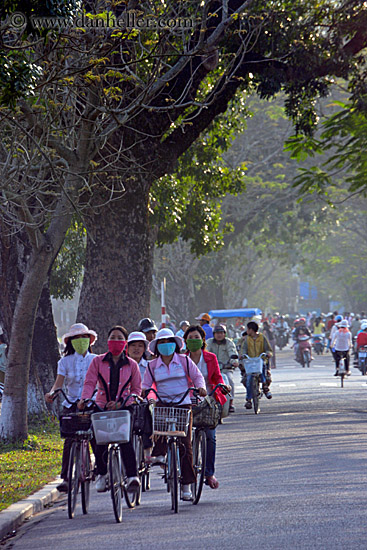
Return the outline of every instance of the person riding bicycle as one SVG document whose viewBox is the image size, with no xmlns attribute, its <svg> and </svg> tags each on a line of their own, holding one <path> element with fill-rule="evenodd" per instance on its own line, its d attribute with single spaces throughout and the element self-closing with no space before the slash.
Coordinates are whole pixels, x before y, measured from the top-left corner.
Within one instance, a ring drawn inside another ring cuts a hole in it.
<svg viewBox="0 0 367 550">
<path fill-rule="evenodd" d="M 160 398 L 157 406 L 162 406 L 166 403 L 178 403 L 186 391 L 193 386 L 197 387 L 200 396 L 206 396 L 205 380 L 195 363 L 188 357 L 180 353 L 183 343 L 182 339 L 166 327 L 157 332 L 156 338 L 149 345 L 149 349 L 157 358 L 150 361 L 146 370 L 142 384 L 143 394 L 154 385 Z M 182 477 L 183 500 L 191 500 L 192 496 L 190 484 L 195 482 L 195 474 L 193 466 L 193 460 L 191 436 L 192 419 L 186 437 L 180 438 L 180 454 Z M 167 442 L 165 437 L 159 437 L 154 446 L 152 457 L 156 463 L 164 463 L 167 450 Z M 185 399 L 176 406 L 191 408 L 191 400 L 188 394 Z"/>
<path fill-rule="evenodd" d="M 148 318 L 144 318 L 139 321 L 138 326 L 138 331 L 144 333 L 149 344 L 152 340 L 154 340 L 156 334 L 158 330 L 158 329 L 155 323 L 152 319 Z M 147 348 L 146 352 L 146 359 L 149 360 L 153 358 L 153 357 Z"/>
<path fill-rule="evenodd" d="M 85 378 L 81 399 L 78 404 L 78 409 L 83 410 L 85 405 L 83 400 L 90 399 L 97 385 L 96 403 L 100 409 L 117 410 L 121 407 L 122 400 L 132 393 L 141 396 L 141 377 L 138 365 L 134 360 L 126 356 L 124 351 L 128 334 L 125 328 L 120 326 L 113 326 L 108 333 L 108 352 L 95 357 L 90 365 Z M 140 483 L 138 476 L 134 449 L 131 441 L 120 445 L 122 458 L 126 469 L 127 481 L 127 491 L 134 492 L 139 491 Z M 107 488 L 107 471 L 108 445 L 96 445 L 95 456 L 98 473 L 96 488 L 98 492 L 105 492 Z"/>
<path fill-rule="evenodd" d="M 207 339 L 207 350 L 210 352 L 216 354 L 221 372 L 227 376 L 231 389 L 231 393 L 229 411 L 231 413 L 236 412 L 233 403 L 235 392 L 235 385 L 233 375 L 234 371 L 238 366 L 238 353 L 234 342 L 226 336 L 226 327 L 221 324 L 215 326 L 213 333 L 215 337 Z"/>
<path fill-rule="evenodd" d="M 349 364 L 349 351 L 352 345 L 352 337 L 350 332 L 348 329 L 348 324 L 347 320 L 343 320 L 337 324 L 337 329 L 331 342 L 331 348 L 333 352 L 335 361 L 336 369 L 334 376 L 339 376 L 339 368 L 340 362 L 343 357 L 345 358 L 345 369 L 348 376 L 350 375 Z"/>
<path fill-rule="evenodd" d="M 52 392 L 63 388 L 64 382 L 66 385 L 66 394 L 68 399 L 73 405 L 64 400 L 62 414 L 75 413 L 77 410 L 77 402 L 81 397 L 84 381 L 89 367 L 92 361 L 97 355 L 91 352 L 91 347 L 97 339 L 97 334 L 82 323 L 76 323 L 70 327 L 70 331 L 63 335 L 62 339 L 65 345 L 63 356 L 58 363 L 57 374 L 55 382 L 49 392 L 45 394 L 45 399 L 47 403 L 52 403 L 53 399 Z M 68 468 L 71 446 L 73 442 L 73 438 L 65 438 L 63 448 L 61 476 L 63 481 L 57 487 L 60 492 L 68 492 Z M 94 446 L 94 439 L 91 444 Z"/>
<path fill-rule="evenodd" d="M 251 358 L 258 357 L 264 352 L 269 357 L 271 357 L 272 353 L 271 347 L 265 335 L 258 332 L 259 330 L 259 326 L 255 321 L 250 321 L 247 325 L 247 333 L 242 339 L 240 347 L 240 357 L 247 355 Z M 246 409 L 252 409 L 252 388 L 250 383 L 251 377 L 247 377 L 245 368 L 242 362 L 240 364 L 240 369 L 243 376 L 241 382 L 246 388 L 247 392 L 245 404 Z M 268 362 L 263 364 L 262 385 L 264 394 L 269 399 L 273 398 L 269 388 L 271 383 L 271 371 Z"/>
<path fill-rule="evenodd" d="M 200 325 L 190 325 L 187 329 L 184 335 L 188 355 L 198 367 L 205 380 L 207 392 L 211 392 L 214 387 L 218 384 L 224 384 L 216 355 L 206 350 L 205 332 Z M 205 428 L 207 444 L 207 452 L 205 470 L 206 483 L 213 489 L 219 488 L 219 483 L 214 475 L 215 471 L 216 435 L 216 429 Z M 222 406 L 226 402 L 226 398 L 218 388 L 213 396 Z M 228 392 L 231 391 L 230 386 L 226 386 Z"/>
</svg>

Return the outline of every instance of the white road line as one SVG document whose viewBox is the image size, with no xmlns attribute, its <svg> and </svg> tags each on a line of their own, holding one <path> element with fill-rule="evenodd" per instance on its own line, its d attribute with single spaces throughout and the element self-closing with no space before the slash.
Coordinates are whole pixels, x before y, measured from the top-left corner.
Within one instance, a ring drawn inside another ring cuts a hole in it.
<svg viewBox="0 0 367 550">
<path fill-rule="evenodd" d="M 334 387 L 340 385 L 337 383 L 320 383 L 319 385 L 321 386 Z"/>
<path fill-rule="evenodd" d="M 296 387 L 297 385 L 293 383 L 279 383 L 278 386 L 281 387 Z"/>
</svg>

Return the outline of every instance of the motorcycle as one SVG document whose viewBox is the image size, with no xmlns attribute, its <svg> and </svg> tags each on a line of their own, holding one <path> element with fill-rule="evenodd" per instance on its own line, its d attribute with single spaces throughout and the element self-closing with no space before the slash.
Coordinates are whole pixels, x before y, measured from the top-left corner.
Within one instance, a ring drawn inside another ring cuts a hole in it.
<svg viewBox="0 0 367 550">
<path fill-rule="evenodd" d="M 312 359 L 310 338 L 307 334 L 298 336 L 298 346 L 296 360 L 298 362 L 304 367 L 309 368 Z"/>
<path fill-rule="evenodd" d="M 276 329 L 276 344 L 279 348 L 281 350 L 287 345 L 288 341 L 288 333 L 286 328 L 278 327 Z"/>
<path fill-rule="evenodd" d="M 367 347 L 366 347 L 361 346 L 358 350 L 358 364 L 357 366 L 361 373 L 365 376 L 367 373 Z"/>
<path fill-rule="evenodd" d="M 312 345 L 317 355 L 323 354 L 324 348 L 325 348 L 324 337 L 321 333 L 320 335 L 314 335 L 312 341 Z"/>
</svg>

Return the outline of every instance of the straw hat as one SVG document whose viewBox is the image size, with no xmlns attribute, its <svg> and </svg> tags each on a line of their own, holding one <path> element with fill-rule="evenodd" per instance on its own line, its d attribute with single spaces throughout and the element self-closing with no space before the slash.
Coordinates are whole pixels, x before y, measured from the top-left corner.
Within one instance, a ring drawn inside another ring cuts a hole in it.
<svg viewBox="0 0 367 550">
<path fill-rule="evenodd" d="M 178 345 L 180 349 L 182 348 L 184 344 L 182 338 L 176 335 L 174 335 L 173 331 L 167 328 L 163 328 L 157 332 L 156 337 L 155 339 L 150 342 L 149 347 L 149 351 L 154 355 L 156 355 L 156 347 L 160 340 L 168 338 L 172 338 Z"/>
<path fill-rule="evenodd" d="M 81 323 L 76 323 L 71 326 L 69 332 L 63 335 L 62 339 L 65 345 L 67 344 L 68 339 L 77 336 L 86 335 L 86 334 L 90 336 L 90 343 L 91 345 L 95 342 L 97 338 L 97 334 L 95 331 L 91 330 L 85 325 Z"/>
</svg>

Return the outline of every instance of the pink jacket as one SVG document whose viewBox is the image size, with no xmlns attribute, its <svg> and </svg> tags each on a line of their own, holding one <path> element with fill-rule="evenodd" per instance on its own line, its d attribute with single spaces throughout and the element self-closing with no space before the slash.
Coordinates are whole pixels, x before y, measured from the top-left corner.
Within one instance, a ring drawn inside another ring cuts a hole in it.
<svg viewBox="0 0 367 550">
<path fill-rule="evenodd" d="M 108 361 L 103 361 L 107 353 L 95 357 L 92 361 L 88 369 L 84 383 L 81 399 L 90 399 L 97 385 L 96 404 L 102 408 L 106 405 L 107 401 L 106 393 L 103 384 L 98 375 L 100 374 L 109 388 L 110 382 L 110 366 Z M 123 398 L 132 393 L 141 395 L 141 377 L 138 365 L 133 359 L 126 357 L 127 363 L 121 366 L 119 384 L 117 392 L 117 397 L 124 386 L 131 376 L 130 382 L 124 390 L 122 394 Z"/>
</svg>

